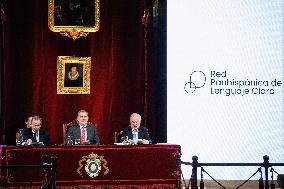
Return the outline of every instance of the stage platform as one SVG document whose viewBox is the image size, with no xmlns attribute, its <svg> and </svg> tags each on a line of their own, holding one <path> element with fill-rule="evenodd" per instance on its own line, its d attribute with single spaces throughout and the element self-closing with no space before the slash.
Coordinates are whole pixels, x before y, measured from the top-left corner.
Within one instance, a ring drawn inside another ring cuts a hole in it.
<svg viewBox="0 0 284 189">
<path fill-rule="evenodd" d="M 179 145 L 157 144 L 152 145 L 137 145 L 133 146 L 117 145 L 91 145 L 44 147 L 1 146 L 1 165 L 18 165 L 41 164 L 41 159 L 43 155 L 50 157 L 54 156 L 58 157 L 56 173 L 56 184 L 57 188 L 71 188 L 89 188 L 129 188 L 133 187 L 144 188 L 164 188 L 173 189 L 177 187 L 178 170 L 176 164 L 176 154 L 180 153 L 181 149 Z M 41 186 L 43 182 L 42 168 L 18 168 L 16 169 L 2 169 L 1 176 L 2 180 L 6 179 L 6 187 L 15 188 L 19 187 L 24 188 L 31 188 Z"/>
</svg>

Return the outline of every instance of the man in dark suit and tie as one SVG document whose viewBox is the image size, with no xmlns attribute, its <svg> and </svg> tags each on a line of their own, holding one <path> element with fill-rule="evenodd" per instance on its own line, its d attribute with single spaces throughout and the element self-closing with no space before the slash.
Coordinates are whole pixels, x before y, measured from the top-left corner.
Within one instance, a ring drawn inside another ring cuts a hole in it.
<svg viewBox="0 0 284 189">
<path fill-rule="evenodd" d="M 39 144 L 41 145 L 50 146 L 50 138 L 49 134 L 47 130 L 41 129 L 42 121 L 40 117 L 38 116 L 33 116 L 31 122 L 31 127 L 23 130 L 23 141 L 26 141 L 22 144 L 27 145 Z"/>
<path fill-rule="evenodd" d="M 142 126 L 140 126 L 142 117 L 137 113 L 133 113 L 130 117 L 130 124 L 127 128 L 123 129 L 121 140 L 125 140 L 129 139 L 128 140 L 127 142 L 131 144 L 137 144 L 137 141 L 142 140 L 142 143 L 145 144 L 152 144 L 152 141 L 149 135 L 148 130 L 148 129 Z M 120 141 L 122 142 L 124 141 Z"/>
<path fill-rule="evenodd" d="M 78 113 L 77 118 L 77 124 L 75 124 L 68 129 L 67 131 L 66 138 L 73 138 L 75 142 L 75 144 L 99 144 L 99 140 L 98 133 L 96 126 L 91 124 L 88 122 L 89 118 L 88 116 L 88 112 L 84 110 L 80 110 Z M 67 143 L 69 142 L 67 141 L 66 141 Z"/>
</svg>

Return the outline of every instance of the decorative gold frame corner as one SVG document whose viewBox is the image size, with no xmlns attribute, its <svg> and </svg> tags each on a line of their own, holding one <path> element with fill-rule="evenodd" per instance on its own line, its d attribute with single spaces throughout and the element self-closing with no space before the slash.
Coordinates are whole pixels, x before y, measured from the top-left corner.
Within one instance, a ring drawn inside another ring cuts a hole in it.
<svg viewBox="0 0 284 189">
<path fill-rule="evenodd" d="M 100 0 L 89 0 L 89 1 L 94 3 L 94 8 L 96 9 L 92 11 L 92 16 L 96 19 L 94 20 L 95 24 L 96 25 L 70 25 L 72 26 L 66 25 L 55 25 L 55 0 L 48 0 L 48 26 L 50 30 L 54 32 L 58 32 L 63 36 L 65 36 L 71 38 L 75 40 L 81 37 L 85 37 L 91 32 L 96 32 L 99 30 L 100 26 Z M 74 0 L 69 0 L 67 1 L 71 2 Z M 57 1 L 61 1 L 59 0 L 57 0 Z"/>
<path fill-rule="evenodd" d="M 64 56 L 58 56 L 57 59 L 57 94 L 90 94 L 90 79 L 91 61 L 91 57 L 84 57 Z M 71 86 L 70 83 L 67 85 L 67 79 L 68 74 L 66 70 L 69 68 L 74 67 L 80 67 L 76 69 L 78 69 L 79 75 L 82 75 L 82 82 L 78 86 L 75 82 L 75 86 Z"/>
</svg>

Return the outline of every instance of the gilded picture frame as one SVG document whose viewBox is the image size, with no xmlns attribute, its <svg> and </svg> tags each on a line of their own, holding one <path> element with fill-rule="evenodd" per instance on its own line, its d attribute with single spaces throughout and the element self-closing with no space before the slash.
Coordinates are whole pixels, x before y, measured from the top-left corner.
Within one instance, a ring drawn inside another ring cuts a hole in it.
<svg viewBox="0 0 284 189">
<path fill-rule="evenodd" d="M 90 79 L 91 61 L 91 57 L 84 57 L 64 56 L 58 56 L 57 59 L 57 94 L 90 94 Z"/>
<path fill-rule="evenodd" d="M 71 38 L 75 40 L 81 37 L 85 37 L 91 32 L 95 32 L 99 30 L 100 24 L 100 0 L 48 0 L 48 26 L 50 30 L 54 32 L 59 32 L 63 36 Z"/>
</svg>

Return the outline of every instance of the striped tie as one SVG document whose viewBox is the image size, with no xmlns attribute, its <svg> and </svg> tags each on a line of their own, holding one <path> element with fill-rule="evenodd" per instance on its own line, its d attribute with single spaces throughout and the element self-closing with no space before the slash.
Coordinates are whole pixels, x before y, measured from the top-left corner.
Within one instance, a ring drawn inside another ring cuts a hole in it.
<svg viewBox="0 0 284 189">
<path fill-rule="evenodd" d="M 81 134 L 81 144 L 84 144 L 85 142 L 85 127 L 82 127 Z"/>
</svg>

